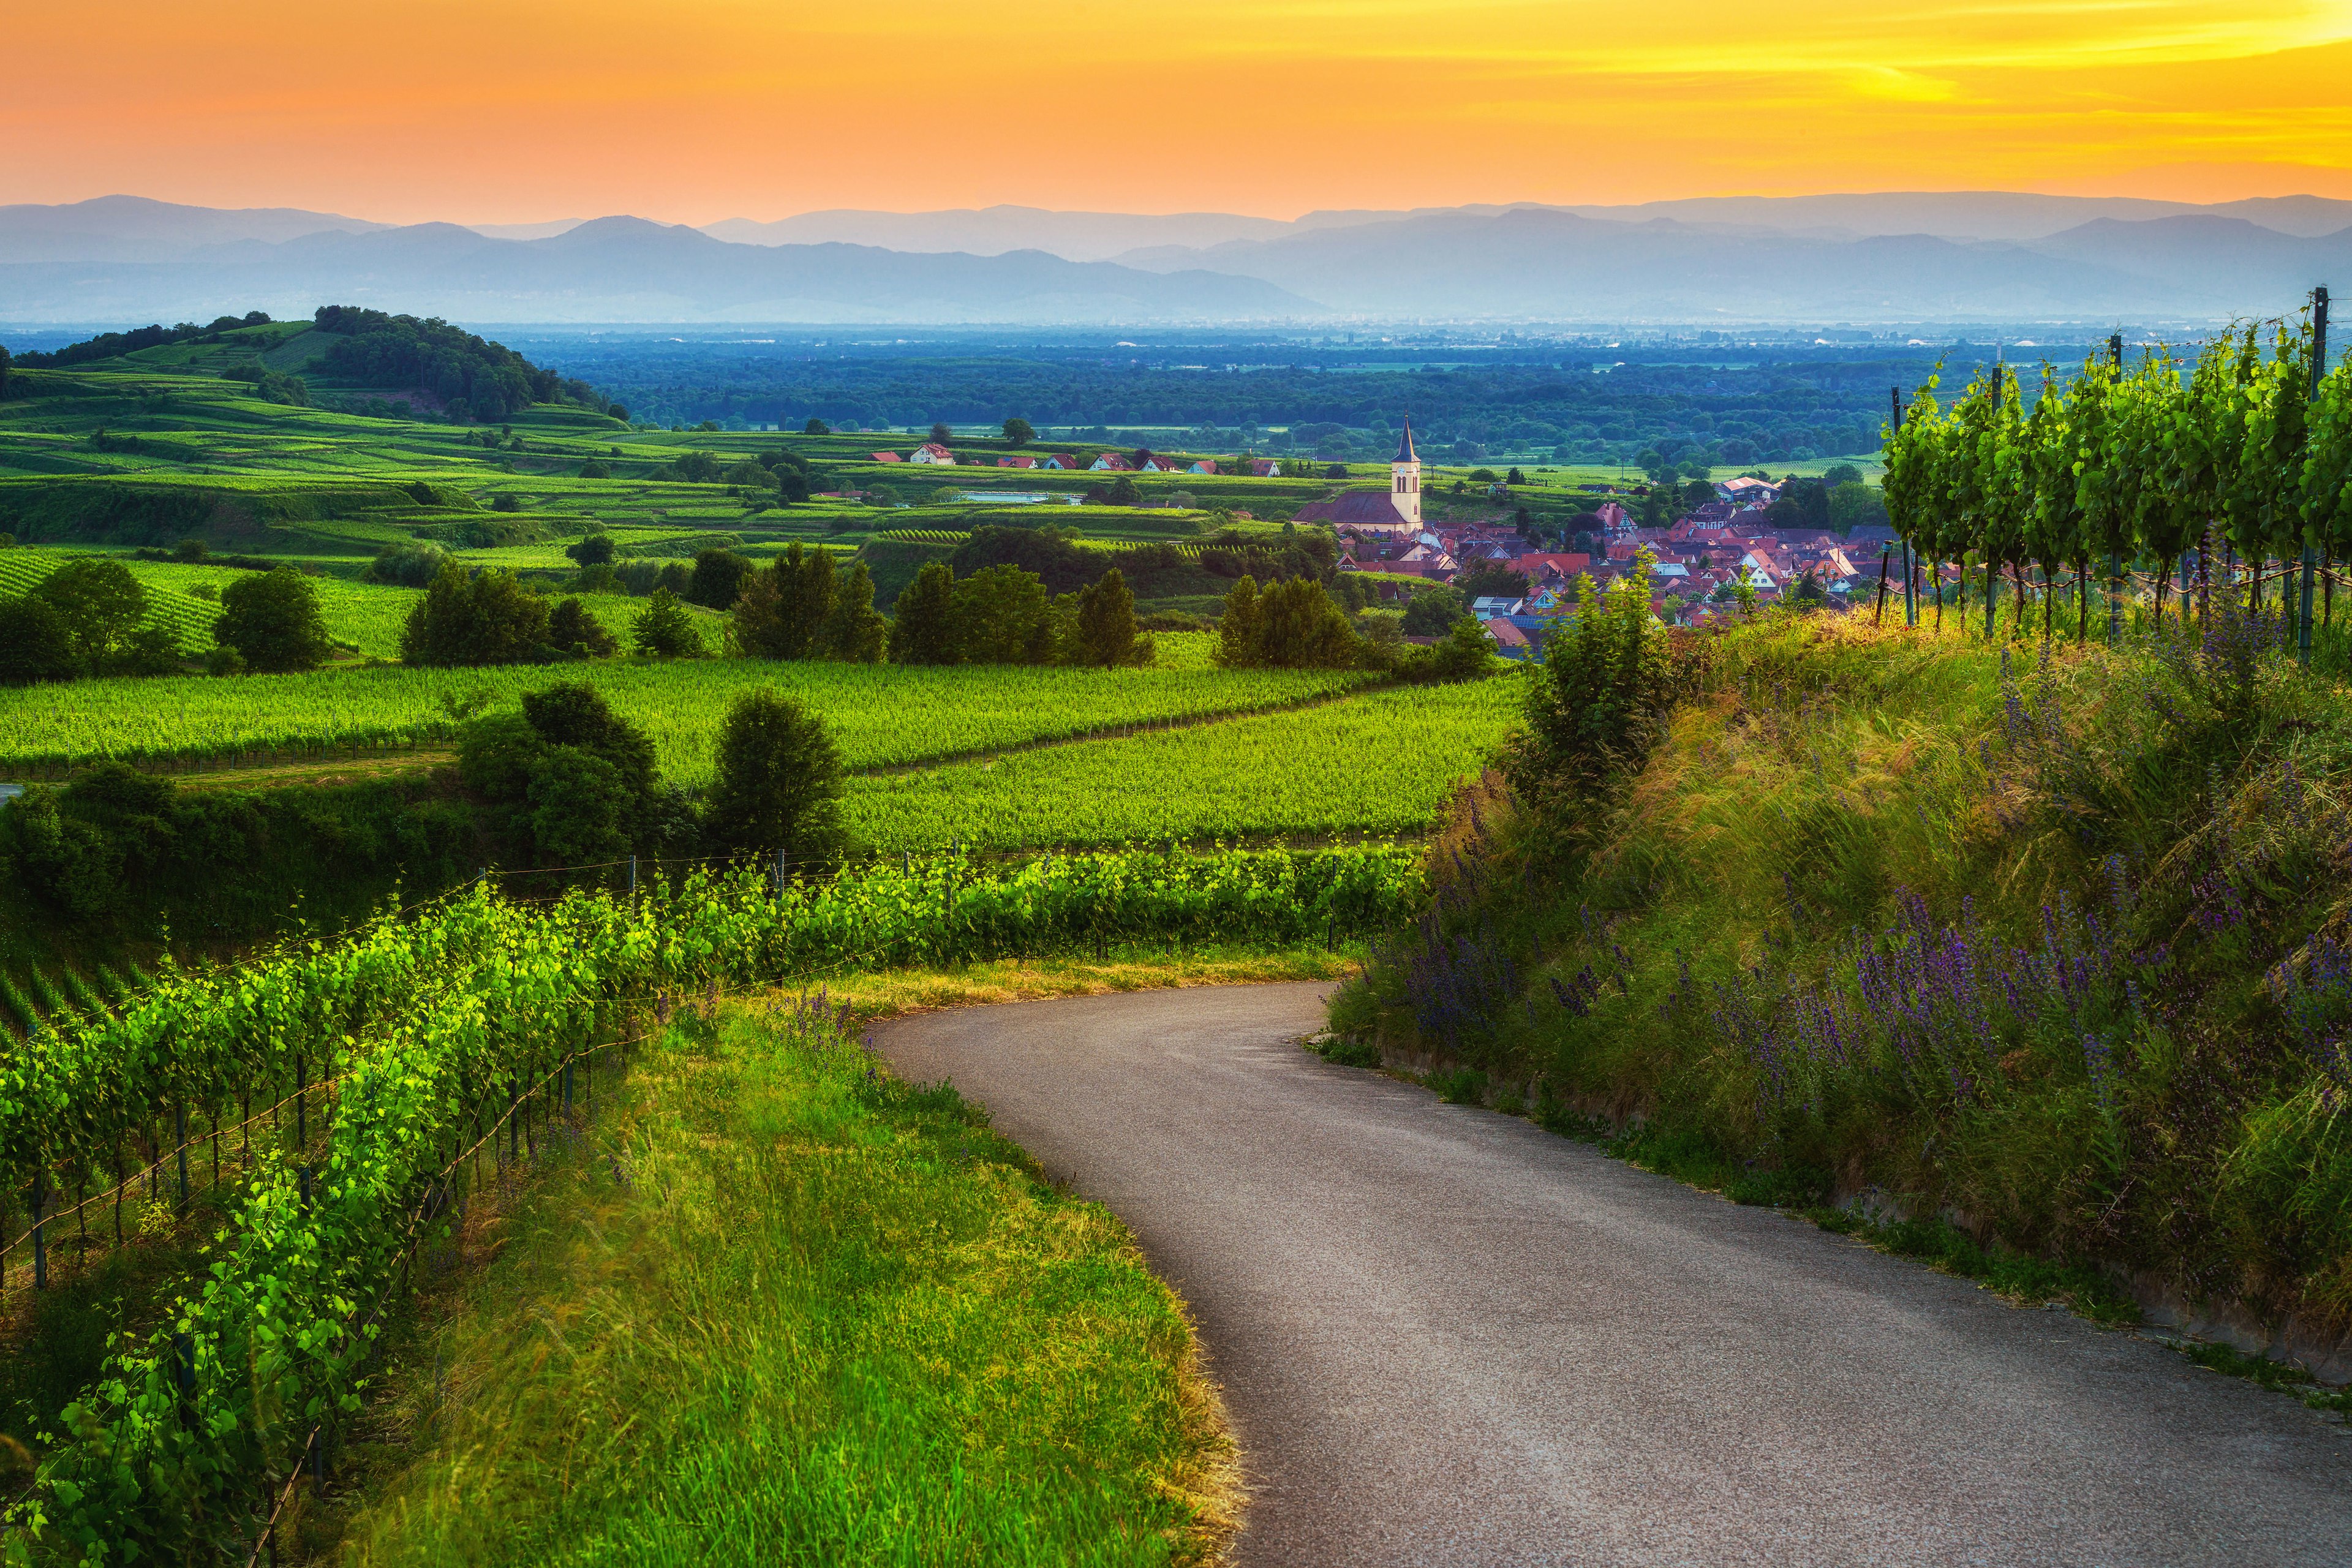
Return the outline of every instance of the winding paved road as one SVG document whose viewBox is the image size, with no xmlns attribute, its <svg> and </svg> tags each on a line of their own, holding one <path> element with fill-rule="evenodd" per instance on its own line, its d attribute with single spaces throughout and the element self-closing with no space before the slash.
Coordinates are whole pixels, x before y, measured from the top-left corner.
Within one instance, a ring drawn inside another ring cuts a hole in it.
<svg viewBox="0 0 2352 1568">
<path fill-rule="evenodd" d="M 1455 1107 L 1379 1075 L 1327 1066 L 1291 1042 L 1320 1026 L 1319 986 L 1278 985 L 1143 993 L 932 1014 L 886 1026 L 877 1043 L 906 1077 L 952 1079 L 1047 1166 L 1127 1219 L 1156 1268 L 1192 1304 L 1241 1440 L 1254 1498 L 1237 1559 L 1249 1565 L 1521 1564 L 2345 1564 L 2352 1562 L 2352 1435 L 2293 1402 L 2058 1311 L 2015 1309 L 1972 1287 L 1764 1210 L 1739 1208 L 1493 1113 Z"/>
</svg>

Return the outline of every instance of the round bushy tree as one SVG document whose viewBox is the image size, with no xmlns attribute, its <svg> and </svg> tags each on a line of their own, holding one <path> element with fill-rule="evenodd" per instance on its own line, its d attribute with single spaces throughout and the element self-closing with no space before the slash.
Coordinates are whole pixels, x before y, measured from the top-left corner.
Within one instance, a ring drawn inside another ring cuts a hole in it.
<svg viewBox="0 0 2352 1568">
<path fill-rule="evenodd" d="M 716 779 L 705 812 L 706 836 L 721 849 L 781 855 L 787 867 L 807 868 L 824 864 L 838 856 L 844 840 L 840 812 L 844 771 L 837 751 L 822 719 L 797 700 L 765 687 L 737 697 L 722 725 L 716 750 Z"/>
<path fill-rule="evenodd" d="M 0 601 L 0 683 L 15 684 L 74 679 L 82 670 L 63 616 L 45 600 L 30 596 Z"/>
<path fill-rule="evenodd" d="M 332 651 L 315 587 L 306 575 L 289 568 L 242 575 L 222 591 L 222 613 L 214 626 L 215 642 L 236 650 L 247 669 L 259 672 L 283 672 L 313 669 L 325 662 Z"/>
</svg>

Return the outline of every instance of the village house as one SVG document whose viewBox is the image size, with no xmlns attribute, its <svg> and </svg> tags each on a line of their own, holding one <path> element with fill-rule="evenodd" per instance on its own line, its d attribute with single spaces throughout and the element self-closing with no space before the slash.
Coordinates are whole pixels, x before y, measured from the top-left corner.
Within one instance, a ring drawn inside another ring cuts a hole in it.
<svg viewBox="0 0 2352 1568">
<path fill-rule="evenodd" d="M 1066 471 L 1074 470 L 1080 466 L 1076 458 L 1068 455 L 1056 454 L 1049 456 L 1043 460 L 1039 467 L 1047 470 Z"/>
<path fill-rule="evenodd" d="M 958 460 L 952 451 L 943 445 L 936 442 L 927 442 L 917 448 L 908 458 L 908 463 L 922 465 L 955 466 Z"/>
<path fill-rule="evenodd" d="M 1133 466 L 1127 458 L 1118 454 L 1107 452 L 1100 455 L 1089 467 L 1092 471 L 1132 471 Z"/>
<path fill-rule="evenodd" d="M 1205 458 L 1193 461 L 1185 471 L 1194 474 L 1202 475 L 1216 475 L 1219 471 L 1217 460 L 1213 458 Z"/>
<path fill-rule="evenodd" d="M 1023 456 L 1000 457 L 996 460 L 996 467 L 1011 468 L 1030 469 L 1037 467 L 1037 460 L 1032 457 Z"/>
<path fill-rule="evenodd" d="M 896 451 L 881 451 L 869 454 L 871 460 L 879 463 L 898 463 L 903 460 Z"/>
</svg>

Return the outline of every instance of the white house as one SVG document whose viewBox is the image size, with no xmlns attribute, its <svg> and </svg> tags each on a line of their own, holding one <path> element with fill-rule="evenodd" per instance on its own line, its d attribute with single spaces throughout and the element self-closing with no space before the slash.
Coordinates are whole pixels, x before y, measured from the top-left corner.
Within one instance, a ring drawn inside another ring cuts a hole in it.
<svg viewBox="0 0 2352 1568">
<path fill-rule="evenodd" d="M 958 458 L 946 446 L 930 441 L 919 447 L 907 459 L 913 464 L 950 466 L 957 465 Z"/>
</svg>

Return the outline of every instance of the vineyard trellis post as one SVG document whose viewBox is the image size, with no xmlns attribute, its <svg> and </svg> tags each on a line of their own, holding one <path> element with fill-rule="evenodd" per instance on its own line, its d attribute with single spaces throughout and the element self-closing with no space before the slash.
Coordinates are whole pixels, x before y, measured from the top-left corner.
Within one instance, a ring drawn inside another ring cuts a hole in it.
<svg viewBox="0 0 2352 1568">
<path fill-rule="evenodd" d="M 47 1284 L 47 1268 L 44 1207 L 46 1196 L 42 1169 L 37 1155 L 31 1187 L 31 1230 L 34 1262 L 34 1286 L 37 1290 L 45 1290 Z"/>
<path fill-rule="evenodd" d="M 2326 344 L 2330 292 L 2325 285 L 2315 287 L 2310 297 L 2312 336 L 2308 401 L 2315 405 L 2320 401 L 2326 367 Z M 2306 531 L 2302 552 L 2301 586 L 2298 622 L 2298 666 L 2308 668 L 2312 646 L 2315 578 L 2317 562 L 2316 547 Z"/>
<path fill-rule="evenodd" d="M 2111 647 L 2119 641 L 2125 586 L 2120 550 L 2110 550 L 2107 561 L 2108 631 L 2107 641 Z M 2123 346 L 2122 334 L 2116 331 L 2108 339 L 2109 366 L 2112 377 L 2119 381 L 2121 374 Z M 2161 593 L 2157 595 L 2158 612 L 2161 611 Z"/>
</svg>

